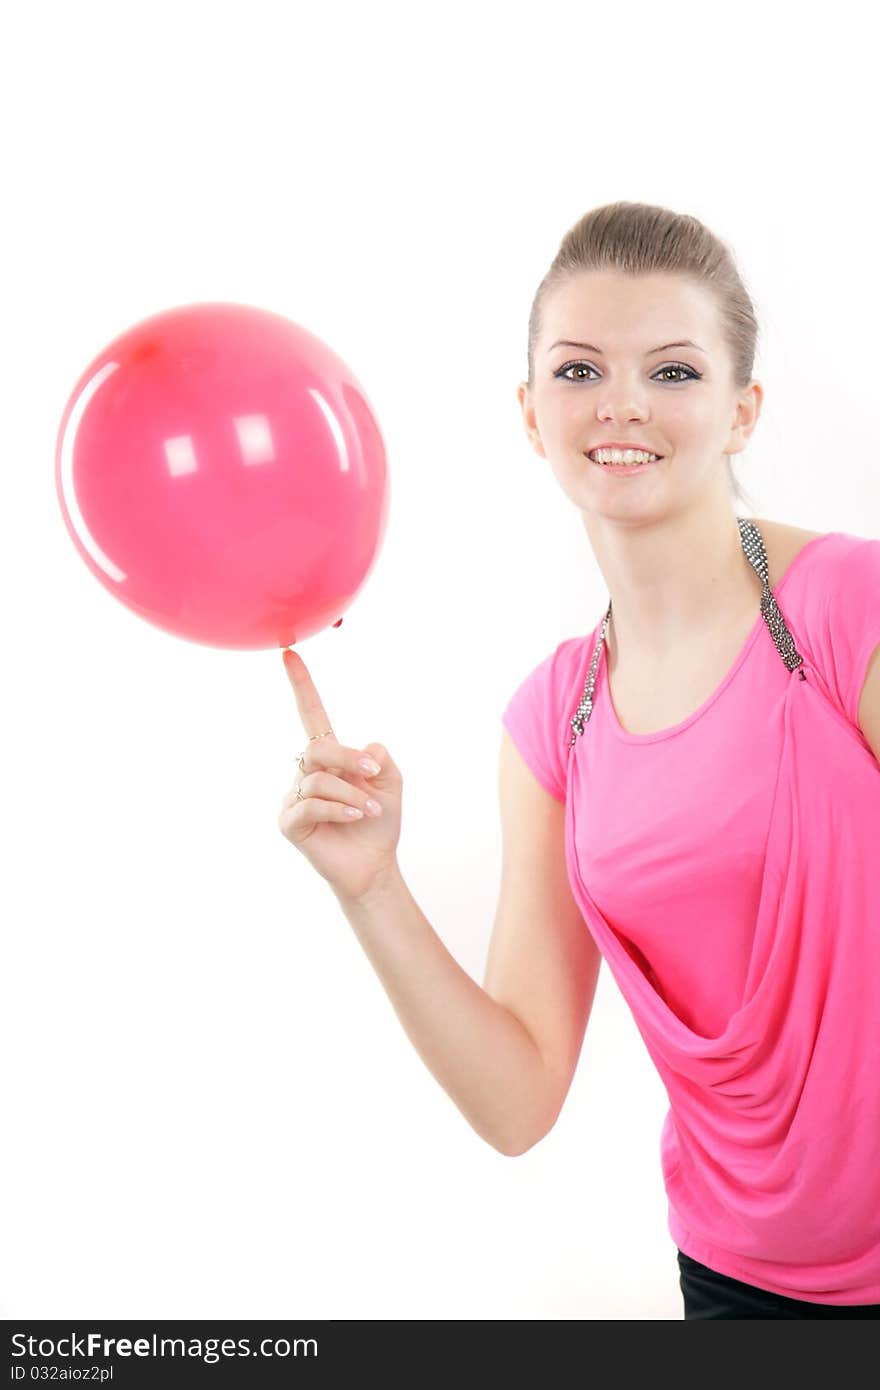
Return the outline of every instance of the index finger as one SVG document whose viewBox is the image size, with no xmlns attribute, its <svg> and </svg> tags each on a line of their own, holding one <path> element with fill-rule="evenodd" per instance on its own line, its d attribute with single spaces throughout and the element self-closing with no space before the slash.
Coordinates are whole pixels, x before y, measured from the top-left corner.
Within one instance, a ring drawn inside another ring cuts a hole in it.
<svg viewBox="0 0 880 1390">
<path fill-rule="evenodd" d="M 306 732 L 309 738 L 332 731 L 331 724 L 313 681 L 301 657 L 290 649 L 285 649 L 283 653 L 284 665 L 295 695 L 299 714 Z"/>
</svg>

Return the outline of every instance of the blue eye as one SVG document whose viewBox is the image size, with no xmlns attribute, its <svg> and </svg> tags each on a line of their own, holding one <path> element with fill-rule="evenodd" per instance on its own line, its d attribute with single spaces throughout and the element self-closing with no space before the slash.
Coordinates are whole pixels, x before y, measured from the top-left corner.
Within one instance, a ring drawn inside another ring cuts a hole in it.
<svg viewBox="0 0 880 1390">
<path fill-rule="evenodd" d="M 664 371 L 679 371 L 687 374 L 686 379 L 701 379 L 701 374 L 683 364 L 667 364 L 656 371 L 655 376 Z M 584 362 L 573 362 L 559 369 L 554 375 L 555 377 L 571 381 L 575 379 L 565 376 L 565 373 L 577 367 L 581 367 L 589 371 L 597 371 L 592 365 Z M 683 381 L 666 383 L 669 384 L 684 384 Z M 579 378 L 582 382 L 585 378 Z"/>
</svg>

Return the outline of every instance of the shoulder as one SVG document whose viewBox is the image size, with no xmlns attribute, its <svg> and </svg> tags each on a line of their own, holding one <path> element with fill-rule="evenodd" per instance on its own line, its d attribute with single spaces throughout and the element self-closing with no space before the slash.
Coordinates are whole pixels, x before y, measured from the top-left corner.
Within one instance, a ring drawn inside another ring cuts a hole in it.
<svg viewBox="0 0 880 1390">
<path fill-rule="evenodd" d="M 767 555 L 770 587 L 775 589 L 811 542 L 821 540 L 826 544 L 812 546 L 809 552 L 810 562 L 796 567 L 799 583 L 791 587 L 807 593 L 812 589 L 831 594 L 865 598 L 869 601 L 877 594 L 876 584 L 880 562 L 880 539 L 839 531 L 821 532 L 760 518 L 751 518 L 761 532 Z"/>
<path fill-rule="evenodd" d="M 818 539 L 824 535 L 829 534 L 779 522 L 755 517 L 751 519 L 760 531 L 767 555 L 770 587 L 774 590 L 799 553 L 810 541 Z"/>
<path fill-rule="evenodd" d="M 775 587 L 811 540 L 824 538 L 827 543 L 814 546 L 793 571 L 792 582 L 785 586 L 781 603 L 786 619 L 793 619 L 797 638 L 803 642 L 816 663 L 838 708 L 854 726 L 860 729 L 880 761 L 880 539 L 838 531 L 824 533 L 753 518 L 765 541 L 771 589 Z"/>
<path fill-rule="evenodd" d="M 538 781 L 557 799 L 564 801 L 566 796 L 568 746 L 571 733 L 569 722 L 579 699 L 578 676 L 583 665 L 584 637 L 565 638 L 521 679 L 502 712 L 501 722 Z"/>
<path fill-rule="evenodd" d="M 763 536 L 767 555 L 770 587 L 774 590 L 791 574 L 791 582 L 786 584 L 787 601 L 836 598 L 871 599 L 876 595 L 880 554 L 880 539 L 838 531 L 821 532 L 760 518 L 752 518 Z M 805 552 L 804 561 L 800 560 L 801 552 Z"/>
</svg>

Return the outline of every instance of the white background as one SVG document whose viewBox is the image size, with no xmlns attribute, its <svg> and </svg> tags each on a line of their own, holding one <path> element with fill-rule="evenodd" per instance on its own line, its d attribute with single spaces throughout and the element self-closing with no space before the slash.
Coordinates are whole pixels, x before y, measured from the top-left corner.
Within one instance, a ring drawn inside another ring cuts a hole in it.
<svg viewBox="0 0 880 1390">
<path fill-rule="evenodd" d="M 527 315 L 564 231 L 589 208 L 623 198 L 695 214 L 731 245 L 759 315 L 764 414 L 736 469 L 760 515 L 819 530 L 879 536 L 875 61 L 860 7 L 474 4 L 90 3 L 17 6 L 0 31 L 2 145 L 3 711 L 2 1031 L 4 1139 L 0 1153 L 0 1316 L 40 1318 L 680 1319 L 683 1313 L 658 1157 L 666 1095 L 605 965 L 575 1081 L 554 1131 L 518 1160 L 498 1154 L 475 1134 L 416 1054 L 329 888 L 280 833 L 276 818 L 305 738 L 278 651 L 239 653 L 172 639 L 115 601 L 82 564 L 62 521 L 52 471 L 59 416 L 80 371 L 113 336 L 158 310 L 203 299 L 252 303 L 300 321 L 346 359 L 373 403 L 388 448 L 392 507 L 382 555 L 341 625 L 301 646 L 340 739 L 387 744 L 406 778 L 400 864 L 414 896 L 457 961 L 481 982 L 501 875 L 497 769 L 501 711 L 521 679 L 565 637 L 589 631 L 608 601 L 579 516 L 527 441 L 515 390 L 526 375 Z"/>
</svg>

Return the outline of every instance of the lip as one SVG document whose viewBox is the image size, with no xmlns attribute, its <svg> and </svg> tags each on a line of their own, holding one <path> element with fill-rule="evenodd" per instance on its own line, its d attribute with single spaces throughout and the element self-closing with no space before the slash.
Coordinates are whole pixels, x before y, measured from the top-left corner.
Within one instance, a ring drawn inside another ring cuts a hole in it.
<svg viewBox="0 0 880 1390">
<path fill-rule="evenodd" d="M 606 473 L 617 476 L 636 475 L 653 467 L 663 460 L 663 456 L 658 456 L 656 460 L 635 465 L 624 465 L 602 464 L 595 461 L 585 454 L 589 462 Z"/>
</svg>

